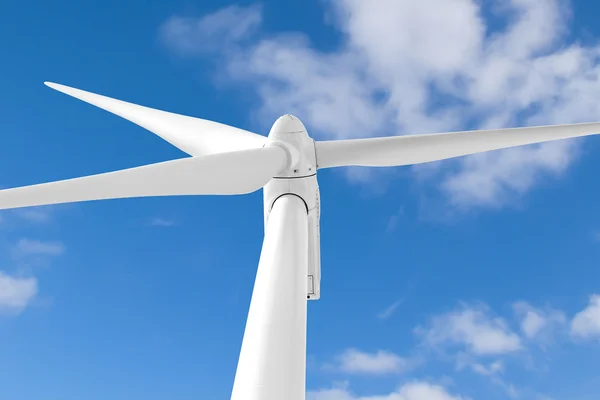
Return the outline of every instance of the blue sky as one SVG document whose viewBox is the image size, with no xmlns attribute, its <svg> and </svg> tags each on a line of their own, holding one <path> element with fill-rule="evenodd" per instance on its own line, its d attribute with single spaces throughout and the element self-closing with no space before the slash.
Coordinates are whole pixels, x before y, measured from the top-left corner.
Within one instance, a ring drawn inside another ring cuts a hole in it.
<svg viewBox="0 0 600 400">
<path fill-rule="evenodd" d="M 600 8 L 592 1 L 507 0 L 481 3 L 470 0 L 378 1 L 376 7 L 355 0 L 251 3 L 109 0 L 93 3 L 8 2 L 0 15 L 1 71 L 0 187 L 10 187 L 97 173 L 182 157 L 183 153 L 137 126 L 45 87 L 41 82 L 48 80 L 169 111 L 215 120 L 264 134 L 278 115 L 290 112 L 301 118 L 314 138 L 330 139 L 532 124 L 600 121 L 600 72 L 597 18 Z M 370 396 L 390 400 L 520 399 L 593 400 L 600 389 L 600 288 L 599 138 L 591 138 L 498 152 L 412 168 L 324 170 L 319 173 L 322 201 L 322 299 L 309 303 L 308 388 L 314 400 L 357 400 Z M 130 199 L 1 212 L 0 222 L 0 398 L 13 400 L 46 399 L 229 399 L 262 239 L 262 194 L 237 197 Z"/>
</svg>

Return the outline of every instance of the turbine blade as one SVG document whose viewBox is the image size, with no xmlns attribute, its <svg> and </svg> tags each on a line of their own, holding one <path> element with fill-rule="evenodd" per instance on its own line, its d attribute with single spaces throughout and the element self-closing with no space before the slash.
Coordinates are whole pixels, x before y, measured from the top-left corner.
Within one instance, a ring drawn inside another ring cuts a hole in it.
<svg viewBox="0 0 600 400">
<path fill-rule="evenodd" d="M 600 123 L 584 123 L 578 124 L 517 128 L 432 134 L 329 141 L 316 142 L 317 163 L 319 168 L 323 168 L 343 166 L 370 166 L 377 167 L 410 165 L 441 160 L 483 152 L 518 146 L 590 135 L 600 133 Z"/>
<path fill-rule="evenodd" d="M 181 150 L 193 156 L 199 156 L 262 147 L 267 141 L 266 137 L 227 125 L 211 121 L 154 109 L 119 100 L 58 84 L 45 81 L 46 85 L 56 90 L 115 114 L 152 132 Z"/>
<path fill-rule="evenodd" d="M 261 188 L 286 167 L 287 161 L 287 154 L 282 148 L 274 146 L 263 148 L 216 154 L 202 157 L 185 158 L 107 173 L 23 187 L 0 190 L 0 209 L 5 209 L 54 204 L 95 200 L 140 197 L 180 195 L 226 195 L 250 193 Z"/>
</svg>

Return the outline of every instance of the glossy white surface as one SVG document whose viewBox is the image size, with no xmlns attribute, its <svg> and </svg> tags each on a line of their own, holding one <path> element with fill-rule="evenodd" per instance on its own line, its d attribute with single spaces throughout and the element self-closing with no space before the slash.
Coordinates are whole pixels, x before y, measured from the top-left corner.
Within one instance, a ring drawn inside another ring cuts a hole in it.
<svg viewBox="0 0 600 400">
<path fill-rule="evenodd" d="M 262 147 L 267 141 L 266 137 L 227 125 L 207 120 L 177 114 L 138 105 L 81 90 L 54 83 L 46 82 L 47 86 L 124 118 L 154 133 L 181 150 L 193 156 L 201 156 L 218 153 Z"/>
<path fill-rule="evenodd" d="M 272 127 L 268 138 L 289 148 L 294 149 L 294 163 L 288 171 L 278 175 L 264 187 L 264 223 L 266 229 L 273 204 L 280 196 L 287 194 L 294 194 L 303 200 L 308 211 L 309 235 L 309 243 L 308 276 L 312 284 L 307 293 L 307 299 L 316 300 L 320 298 L 321 267 L 320 260 L 320 196 L 316 173 L 316 163 L 314 141 L 310 137 L 301 121 L 294 116 L 288 114 L 279 118 Z"/>
<path fill-rule="evenodd" d="M 409 165 L 429 162 L 517 146 L 591 135 L 600 133 L 600 123 L 586 123 L 580 124 L 473 131 L 420 135 L 414 135 L 374 138 L 330 141 L 321 141 L 316 143 L 317 160 L 319 169 L 340 166 L 372 166 L 376 167 Z"/>
<path fill-rule="evenodd" d="M 273 125 L 268 136 L 271 141 L 281 143 L 291 150 L 294 161 L 289 171 L 278 175 L 278 178 L 298 178 L 308 176 L 315 175 L 317 171 L 315 145 L 313 139 L 309 137 L 308 133 L 302 122 L 296 117 L 290 114 L 287 114 L 277 119 Z"/>
<path fill-rule="evenodd" d="M 305 400 L 306 338 L 307 302 L 306 298 L 308 251 L 308 225 L 306 209 L 303 201 L 296 196 L 286 195 L 276 201 L 271 212 L 263 245 L 237 369 L 231 400 Z"/>
<path fill-rule="evenodd" d="M 280 148 L 273 145 L 262 148 L 181 159 L 96 175 L 4 190 L 0 190 L 0 209 L 107 199 L 156 196 L 213 194 L 218 195 L 244 194 L 258 190 L 271 180 L 273 176 L 282 170 L 287 163 L 286 153 Z"/>
<path fill-rule="evenodd" d="M 316 300 L 320 298 L 321 267 L 320 254 L 320 195 L 316 175 L 311 176 L 294 179 L 273 179 L 265 186 L 263 192 L 264 202 L 265 230 L 268 225 L 273 204 L 279 197 L 285 194 L 292 194 L 297 196 L 304 201 L 305 207 L 308 211 L 309 243 L 308 275 L 312 277 L 313 283 L 313 290 L 312 294 L 306 293 L 310 300 Z"/>
</svg>

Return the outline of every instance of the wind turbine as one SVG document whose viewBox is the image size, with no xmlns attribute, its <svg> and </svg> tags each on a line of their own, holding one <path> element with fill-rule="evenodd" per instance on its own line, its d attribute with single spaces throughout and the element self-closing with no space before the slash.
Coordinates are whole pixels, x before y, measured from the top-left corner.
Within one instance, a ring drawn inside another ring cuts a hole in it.
<svg viewBox="0 0 600 400">
<path fill-rule="evenodd" d="M 215 122 L 153 109 L 53 83 L 45 83 L 50 87 L 122 117 L 154 133 L 191 156 L 186 158 L 96 175 L 4 190 L 0 191 L 0 209 L 4 209 L 105 199 L 157 196 L 188 195 L 225 195 L 246 194 L 263 188 L 265 235 L 232 392 L 231 400 L 305 400 L 307 300 L 315 300 L 320 298 L 320 195 L 316 176 L 318 169 L 345 166 L 366 166 L 377 167 L 411 165 L 517 146 L 583 136 L 600 133 L 600 123 L 590 123 L 550 126 L 329 141 L 316 141 L 311 138 L 302 122 L 292 115 L 284 115 L 275 122 L 267 137 Z"/>
</svg>

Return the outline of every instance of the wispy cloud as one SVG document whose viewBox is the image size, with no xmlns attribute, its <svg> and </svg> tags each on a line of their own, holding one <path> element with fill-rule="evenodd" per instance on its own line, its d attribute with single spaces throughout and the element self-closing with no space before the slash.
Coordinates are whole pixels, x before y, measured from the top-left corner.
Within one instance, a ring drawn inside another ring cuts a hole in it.
<svg viewBox="0 0 600 400">
<path fill-rule="evenodd" d="M 45 241 L 23 238 L 22 237 L 15 245 L 13 250 L 16 256 L 58 256 L 64 253 L 66 249 L 65 245 L 61 242 L 57 241 Z"/>
<path fill-rule="evenodd" d="M 149 223 L 150 226 L 163 227 L 171 227 L 177 225 L 177 224 L 174 220 L 163 218 L 157 217 L 153 217 Z"/>
<path fill-rule="evenodd" d="M 392 392 L 375 396 L 359 396 L 352 393 L 348 387 L 337 387 L 315 391 L 311 391 L 307 393 L 307 400 L 373 400 L 377 399 L 384 400 L 467 400 L 468 398 L 456 394 L 452 394 L 443 386 L 423 381 L 412 381 L 401 386 L 396 390 Z"/>
<path fill-rule="evenodd" d="M 37 293 L 37 280 L 32 277 L 26 277 L 26 278 L 11 276 L 1 271 L 0 272 L 0 313 L 15 315 L 21 313 L 30 303 Z"/>
<path fill-rule="evenodd" d="M 386 228 L 386 232 L 388 233 L 392 233 L 396 231 L 398 224 L 399 221 L 402 216 L 404 216 L 404 207 L 400 207 L 400 209 L 388 219 L 388 222 Z"/>
<path fill-rule="evenodd" d="M 396 301 L 379 313 L 378 312 L 377 317 L 380 319 L 386 319 L 392 316 L 400 305 L 405 301 L 406 297 L 407 296 L 405 296 L 400 299 Z"/>
<path fill-rule="evenodd" d="M 23 209 L 15 210 L 16 215 L 28 221 L 35 223 L 46 223 L 51 220 L 51 213 L 49 207 L 34 207 L 32 208 L 27 208 Z"/>
<path fill-rule="evenodd" d="M 514 384 L 507 382 L 503 375 L 504 373 L 504 366 L 503 362 L 498 360 L 487 363 L 475 361 L 471 356 L 466 354 L 458 358 L 457 369 L 460 370 L 468 368 L 478 375 L 488 378 L 491 383 L 503 389 L 507 396 L 514 399 L 519 397 L 520 393 L 519 389 Z"/>
<path fill-rule="evenodd" d="M 479 363 L 475 363 L 471 365 L 473 371 L 481 375 L 488 376 L 492 376 L 503 372 L 503 365 L 500 361 L 496 361 L 491 363 L 487 366 Z"/>
<path fill-rule="evenodd" d="M 215 12 L 198 18 L 182 17 L 175 16 L 168 19 L 162 26 L 160 31 L 161 39 L 171 48 L 179 54 L 189 55 L 203 54 L 210 51 L 225 50 L 238 43 L 247 41 L 259 27 L 262 21 L 262 7 L 258 5 L 243 7 L 235 5 L 226 7 Z"/>
<path fill-rule="evenodd" d="M 387 307 L 382 311 L 377 314 L 377 318 L 384 320 L 390 318 L 397 310 L 407 299 L 411 294 L 417 285 L 420 279 L 421 271 L 418 271 L 414 277 L 410 280 L 407 288 L 404 295 Z"/>
<path fill-rule="evenodd" d="M 161 31 L 169 47 L 183 55 L 205 54 L 206 45 L 220 35 L 227 38 L 209 57 L 218 60 L 220 73 L 228 75 L 231 80 L 252 86 L 262 102 L 258 115 L 271 118 L 290 111 L 302 117 L 313 133 L 322 138 L 342 138 L 537 124 L 580 122 L 596 119 L 600 112 L 600 104 L 596 99 L 600 84 L 599 46 L 582 44 L 569 36 L 569 8 L 560 0 L 536 1 L 508 1 L 501 7 L 492 7 L 490 20 L 477 0 L 381 1 L 373 8 L 368 1 L 342 0 L 328 3 L 335 26 L 344 37 L 339 48 L 332 51 L 321 51 L 312 46 L 309 37 L 296 31 L 261 37 L 259 26 L 262 18 L 258 7 L 229 7 L 200 18 L 175 17 L 166 22 Z M 421 182 L 427 187 L 431 185 L 457 210 L 485 207 L 500 207 L 510 204 L 540 183 L 562 175 L 577 156 L 578 141 L 564 141 L 489 153 L 436 164 Z M 386 36 L 396 40 L 381 41 Z"/>
<path fill-rule="evenodd" d="M 512 306 L 520 321 L 520 327 L 525 337 L 529 339 L 548 338 L 552 333 L 552 329 L 566 324 L 567 318 L 563 312 L 549 308 L 543 310 L 532 306 L 526 302 L 517 302 Z"/>
<path fill-rule="evenodd" d="M 347 373 L 352 374 L 379 375 L 398 373 L 404 373 L 414 368 L 419 363 L 415 360 L 409 359 L 401 357 L 391 352 L 380 350 L 372 353 L 361 351 L 357 349 L 347 349 L 336 357 L 336 365 L 327 367 Z"/>
<path fill-rule="evenodd" d="M 428 346 L 454 346 L 473 355 L 479 356 L 484 355 L 498 355 L 516 352 L 523 348 L 520 337 L 509 328 L 507 322 L 502 318 L 493 315 L 490 308 L 482 304 L 471 306 L 464 304 L 457 310 L 433 317 L 428 325 L 418 327 L 415 331 Z"/>
</svg>

